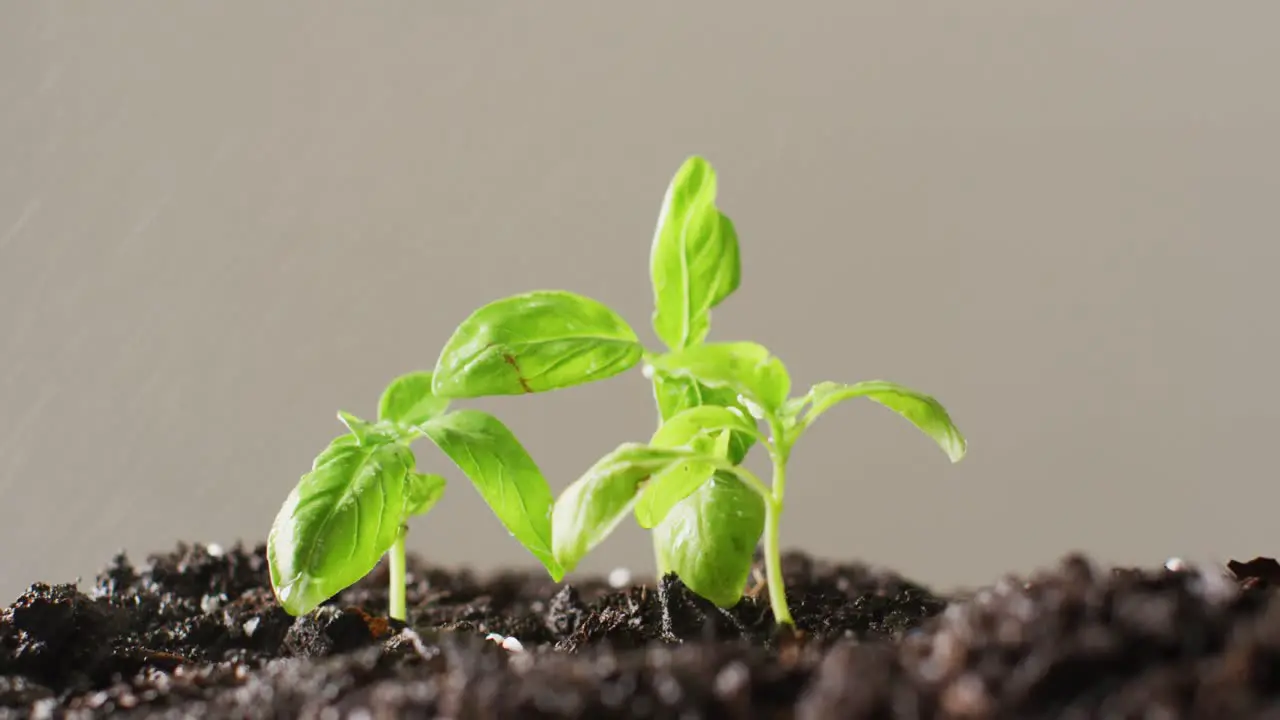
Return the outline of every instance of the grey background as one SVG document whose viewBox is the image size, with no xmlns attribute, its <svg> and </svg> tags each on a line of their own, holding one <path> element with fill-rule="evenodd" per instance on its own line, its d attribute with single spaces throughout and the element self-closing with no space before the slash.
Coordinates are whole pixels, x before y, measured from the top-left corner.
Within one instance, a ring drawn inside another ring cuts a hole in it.
<svg viewBox="0 0 1280 720">
<path fill-rule="evenodd" d="M 971 439 L 971 456 L 955 466 L 906 423 L 874 405 L 851 405 L 827 417 L 795 451 L 784 545 L 889 566 L 937 586 L 983 583 L 1083 549 L 1108 562 L 1216 561 L 1280 550 L 1276 529 L 1277 263 L 1279 5 L 1273 2 L 719 2 L 43 3 L 8 1 L 0 28 L 0 595 L 9 599 L 34 580 L 86 580 L 121 547 L 138 559 L 181 540 L 260 542 L 290 486 L 340 427 L 335 410 L 372 414 L 384 383 L 401 372 L 431 366 L 454 325 L 487 300 L 539 287 L 575 289 L 617 307 L 651 344 L 648 246 L 666 182 L 688 153 L 706 154 L 720 173 L 722 206 L 737 222 L 744 249 L 744 286 L 714 317 L 713 339 L 756 339 L 781 354 L 801 386 L 821 380 L 895 379 L 938 395 Z M 638 370 L 614 381 L 548 395 L 475 403 L 509 422 L 559 490 L 617 442 L 646 438 L 655 421 L 649 392 Z M 423 446 L 418 457 L 454 480 L 442 506 L 413 525 L 409 547 L 436 562 L 490 569 L 533 564 L 437 451 Z M 629 521 L 582 569 L 652 571 L 645 536 Z"/>
</svg>

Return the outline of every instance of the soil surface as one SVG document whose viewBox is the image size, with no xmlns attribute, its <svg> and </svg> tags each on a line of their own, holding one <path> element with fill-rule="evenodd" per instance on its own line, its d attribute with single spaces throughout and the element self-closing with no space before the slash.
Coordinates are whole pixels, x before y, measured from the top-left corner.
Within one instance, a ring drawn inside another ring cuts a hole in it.
<svg viewBox="0 0 1280 720">
<path fill-rule="evenodd" d="M 387 621 L 385 567 L 308 616 L 294 619 L 276 605 L 269 584 L 264 547 L 180 546 L 137 567 L 119 555 L 83 593 L 71 585 L 36 584 L 0 614 L 0 717 L 347 718 L 1214 718 L 1280 717 L 1280 564 L 1263 559 L 1200 571 L 1180 567 L 1139 570 L 1104 570 L 1075 555 L 1027 579 L 1012 577 L 965 597 L 941 598 L 902 577 L 856 564 L 831 564 L 793 553 L 784 560 L 789 596 L 800 634 L 778 633 L 762 591 L 724 612 L 693 596 L 675 578 L 614 588 L 603 579 L 558 586 L 541 574 L 512 573 L 483 577 L 429 567 L 409 557 L 410 626 Z"/>
</svg>

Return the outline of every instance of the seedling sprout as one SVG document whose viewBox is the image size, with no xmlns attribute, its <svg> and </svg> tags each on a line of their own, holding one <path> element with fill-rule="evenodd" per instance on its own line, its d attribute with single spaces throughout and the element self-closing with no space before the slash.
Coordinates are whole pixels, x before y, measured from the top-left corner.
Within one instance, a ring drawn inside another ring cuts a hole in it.
<svg viewBox="0 0 1280 720">
<path fill-rule="evenodd" d="M 333 440 L 285 500 L 268 538 L 271 579 L 280 604 L 291 614 L 305 614 L 370 572 L 385 554 L 389 561 L 391 618 L 406 619 L 404 539 L 409 518 L 428 512 L 443 495 L 445 478 L 417 472 L 410 444 L 427 437 L 466 475 L 507 530 L 559 581 L 630 514 L 652 534 L 659 572 L 676 574 L 694 592 L 725 608 L 737 603 L 743 594 L 755 551 L 763 538 L 769 598 L 777 624 L 793 625 L 782 576 L 779 533 L 790 456 L 795 443 L 820 415 L 847 399 L 866 398 L 896 411 L 936 441 L 954 463 L 965 455 L 966 442 L 941 404 L 931 397 L 891 382 L 821 383 L 794 397 L 786 366 L 764 346 L 749 341 L 707 343 L 711 312 L 740 286 L 742 269 L 734 224 L 716 207 L 717 181 L 709 162 L 695 155 L 684 163 L 668 187 L 651 247 L 650 268 L 654 296 L 653 329 L 666 349 L 649 351 L 622 317 L 599 301 L 564 290 L 538 290 L 504 298 L 479 308 L 461 323 L 445 345 L 432 372 L 413 372 L 395 379 L 382 396 L 376 423 L 338 413 L 350 432 Z M 624 443 L 598 461 L 556 499 L 536 463 L 498 418 L 476 410 L 449 410 L 452 400 L 490 396 L 535 394 L 608 379 L 639 366 L 652 384 L 660 422 L 648 443 Z M 741 465 L 752 447 L 763 445 L 773 466 L 769 484 Z"/>
</svg>

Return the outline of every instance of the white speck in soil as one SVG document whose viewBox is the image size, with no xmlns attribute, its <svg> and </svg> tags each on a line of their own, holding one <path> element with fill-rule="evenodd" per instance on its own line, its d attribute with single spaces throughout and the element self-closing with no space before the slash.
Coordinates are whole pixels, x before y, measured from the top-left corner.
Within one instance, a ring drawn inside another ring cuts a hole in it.
<svg viewBox="0 0 1280 720">
<path fill-rule="evenodd" d="M 209 614 L 220 608 L 225 600 L 225 595 L 219 594 L 218 595 L 206 594 L 201 598 L 201 609 L 205 614 Z"/>
<path fill-rule="evenodd" d="M 210 543 L 206 545 L 206 551 L 209 556 L 215 558 L 222 557 L 225 552 L 221 545 L 214 543 Z"/>
<path fill-rule="evenodd" d="M 1164 566 L 1168 570 L 1172 572 L 1182 572 L 1188 570 L 1189 566 L 1185 561 L 1180 558 L 1175 557 L 1167 560 Z"/>
<path fill-rule="evenodd" d="M 678 704 L 683 696 L 683 692 L 677 680 L 669 674 L 664 673 L 654 679 L 654 688 L 659 698 L 665 705 L 674 706 Z"/>
<path fill-rule="evenodd" d="M 722 698 L 727 698 L 735 696 L 746 687 L 749 680 L 749 669 L 740 661 L 735 661 L 723 668 L 717 675 L 714 682 L 715 693 Z"/>
<path fill-rule="evenodd" d="M 632 579 L 632 575 L 629 569 L 621 567 L 613 569 L 609 574 L 608 579 L 609 585 L 615 589 L 620 589 L 629 585 Z"/>
<path fill-rule="evenodd" d="M 983 682 L 976 674 L 966 673 L 950 685 L 943 693 L 941 700 L 943 708 L 947 714 L 953 717 L 983 717 L 991 712 L 991 702 Z"/>
<path fill-rule="evenodd" d="M 505 649 L 511 652 L 523 652 L 524 650 L 522 643 L 516 638 L 512 636 L 506 638 L 501 642 L 501 646 Z"/>
<path fill-rule="evenodd" d="M 33 719 L 38 719 L 42 720 L 54 717 L 54 711 L 58 706 L 58 700 L 54 698 L 45 698 L 35 702 L 31 709 Z"/>
<path fill-rule="evenodd" d="M 255 616 L 243 623 L 243 628 L 244 632 L 247 637 L 252 637 L 258 628 L 260 622 L 260 618 Z"/>
</svg>

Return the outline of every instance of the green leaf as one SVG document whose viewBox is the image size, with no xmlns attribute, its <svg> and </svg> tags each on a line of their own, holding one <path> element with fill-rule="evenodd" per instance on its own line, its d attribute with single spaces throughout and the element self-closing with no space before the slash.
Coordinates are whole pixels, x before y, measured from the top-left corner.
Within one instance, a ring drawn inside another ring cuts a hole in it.
<svg viewBox="0 0 1280 720">
<path fill-rule="evenodd" d="M 438 397 L 463 398 L 543 392 L 606 379 L 637 365 L 644 351 L 635 333 L 618 314 L 598 301 L 565 291 L 536 291 L 499 300 L 480 308 L 459 326 L 439 356 L 431 386 Z"/>
<path fill-rule="evenodd" d="M 443 476 L 436 474 L 426 474 L 413 472 L 406 476 L 406 516 L 413 516 L 425 514 L 442 498 L 447 482 Z"/>
<path fill-rule="evenodd" d="M 739 401 L 737 392 L 727 388 L 713 388 L 691 379 L 674 377 L 656 373 L 653 378 L 656 403 L 662 420 L 667 421 L 682 411 L 690 408 L 708 405 L 719 406 L 738 410 L 745 416 L 749 415 L 746 407 Z M 734 431 L 731 436 L 729 458 L 735 465 L 743 462 L 756 440 L 755 435 Z"/>
<path fill-rule="evenodd" d="M 953 463 L 963 458 L 967 451 L 967 441 L 956 427 L 944 407 L 932 397 L 897 384 L 884 381 L 868 381 L 849 385 L 830 382 L 821 383 L 813 387 L 808 395 L 811 405 L 800 426 L 807 427 L 823 413 L 835 405 L 849 399 L 863 397 L 893 410 L 910 421 L 919 429 L 934 440 L 948 456 Z"/>
<path fill-rule="evenodd" d="M 705 159 L 695 156 L 686 160 L 670 183 L 663 202 L 651 249 L 651 275 L 655 301 L 653 326 L 656 333 L 670 349 L 677 350 L 703 342 L 709 331 L 711 310 L 740 286 L 741 266 L 738 239 L 733 223 L 716 207 L 717 181 L 715 171 Z"/>
<path fill-rule="evenodd" d="M 740 600 L 751 569 L 754 552 L 764 529 L 766 511 L 763 497 L 729 473 L 722 471 L 677 505 L 654 530 L 659 567 L 676 573 L 692 591 L 721 607 L 732 607 Z"/>
<path fill-rule="evenodd" d="M 684 409 L 664 422 L 651 438 L 650 445 L 665 448 L 681 447 L 700 435 L 713 434 L 721 430 L 730 430 L 756 436 L 759 432 L 755 422 L 747 417 L 743 409 L 713 405 L 703 405 Z"/>
<path fill-rule="evenodd" d="M 564 491 L 556 502 L 552 517 L 552 533 L 555 558 L 565 572 L 572 571 L 583 557 L 607 537 L 631 508 L 642 483 L 652 475 L 696 457 L 691 450 L 676 448 L 658 448 L 636 443 L 626 443 L 603 457 Z"/>
<path fill-rule="evenodd" d="M 376 434 L 375 426 L 352 414 L 344 411 L 339 411 L 337 414 L 339 420 L 346 426 L 357 443 L 364 444 L 370 440 L 370 436 Z"/>
<path fill-rule="evenodd" d="M 538 466 L 508 428 L 492 415 L 477 410 L 466 409 L 435 417 L 422 425 L 422 430 L 465 474 L 507 530 L 544 565 L 554 580 L 559 581 L 564 573 L 553 557 L 551 542 L 551 514 L 554 500 L 550 488 Z"/>
<path fill-rule="evenodd" d="M 379 444 L 407 440 L 411 440 L 415 437 L 412 432 L 393 423 L 387 422 L 370 423 L 350 413 L 340 410 L 337 415 L 339 419 L 349 430 L 353 442 L 360 444 Z"/>
<path fill-rule="evenodd" d="M 698 345 L 652 358 L 651 363 L 657 372 L 673 376 L 695 380 L 707 386 L 731 390 L 770 413 L 777 413 L 786 401 L 790 390 L 791 381 L 783 363 L 763 346 L 752 342 L 729 342 Z"/>
<path fill-rule="evenodd" d="M 727 459 L 729 448 L 729 430 L 735 430 L 749 435 L 757 432 L 754 423 L 748 420 L 741 411 L 715 406 L 700 406 L 683 411 L 665 423 L 653 436 L 649 445 L 656 447 L 687 447 L 696 452 Z M 691 461 L 673 466 L 654 476 L 643 490 L 635 508 L 636 518 L 641 527 L 650 529 L 662 521 L 674 506 L 700 488 L 716 472 L 716 465 L 708 462 Z"/>
<path fill-rule="evenodd" d="M 400 376 L 391 382 L 381 396 L 378 411 L 379 421 L 415 426 L 446 412 L 450 404 L 448 399 L 435 396 L 432 390 L 433 373 L 426 371 L 417 371 Z"/>
<path fill-rule="evenodd" d="M 275 595 L 286 611 L 295 616 L 304 614 L 368 574 L 397 539 L 411 504 L 405 481 L 416 461 L 406 446 L 389 442 L 362 443 L 352 434 L 335 439 L 316 459 L 311 470 L 288 495 L 275 520 L 268 538 L 269 571 Z"/>
</svg>

